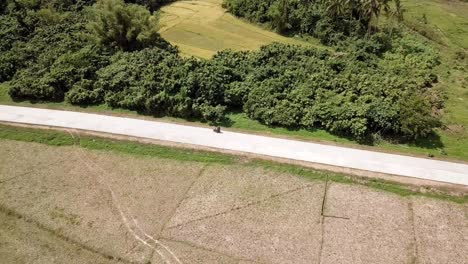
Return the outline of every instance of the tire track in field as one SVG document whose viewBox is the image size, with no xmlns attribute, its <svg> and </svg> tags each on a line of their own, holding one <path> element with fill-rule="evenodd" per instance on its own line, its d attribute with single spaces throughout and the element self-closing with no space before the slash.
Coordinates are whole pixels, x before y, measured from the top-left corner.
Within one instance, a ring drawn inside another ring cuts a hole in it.
<svg viewBox="0 0 468 264">
<path fill-rule="evenodd" d="M 110 193 L 112 198 L 112 201 L 119 213 L 122 221 L 126 227 L 127 231 L 139 242 L 145 246 L 155 251 L 163 260 L 167 264 L 174 263 L 183 264 L 177 256 L 169 247 L 145 232 L 140 226 L 135 218 L 129 214 L 130 210 L 121 204 L 117 196 L 109 184 L 102 176 L 109 173 L 98 165 L 87 158 L 81 146 L 81 139 L 76 132 L 77 139 L 69 129 L 67 131 L 76 143 L 78 139 L 78 144 L 74 144 L 82 155 L 78 155 L 80 159 L 90 172 L 94 172 L 97 178 L 98 182 L 106 187 Z M 162 248 L 166 254 L 163 253 L 158 247 Z M 169 258 L 165 255 L 169 255 Z M 100 173 L 95 171 L 100 171 Z"/>
</svg>

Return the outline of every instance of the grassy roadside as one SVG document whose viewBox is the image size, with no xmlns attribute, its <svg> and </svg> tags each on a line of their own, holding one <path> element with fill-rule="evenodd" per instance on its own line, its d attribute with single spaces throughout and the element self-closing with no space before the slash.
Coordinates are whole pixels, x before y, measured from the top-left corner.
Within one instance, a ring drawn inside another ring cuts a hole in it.
<svg viewBox="0 0 468 264">
<path fill-rule="evenodd" d="M 92 150 L 110 151 L 119 153 L 183 161 L 224 164 L 227 165 L 241 163 L 247 166 L 261 167 L 267 169 L 299 176 L 311 180 L 318 180 L 323 181 L 328 180 L 339 183 L 363 185 L 374 189 L 392 193 L 405 197 L 412 196 L 421 196 L 463 204 L 468 202 L 468 195 L 460 196 L 456 196 L 438 191 L 431 190 L 417 191 L 408 186 L 401 184 L 378 179 L 362 179 L 342 174 L 320 171 L 295 165 L 283 164 L 275 162 L 255 159 L 246 161 L 232 155 L 203 151 L 199 151 L 180 148 L 173 148 L 130 141 L 114 140 L 97 137 L 85 136 L 80 137 L 79 141 L 75 139 L 65 132 L 53 130 L 48 130 L 18 127 L 6 125 L 0 125 L 0 140 L 11 140 L 44 144 L 52 146 L 71 146 L 79 144 L 81 148 Z"/>
<path fill-rule="evenodd" d="M 0 139 L 14 140 L 18 141 L 39 143 L 54 146 L 68 146 L 79 145 L 83 148 L 91 150 L 105 150 L 127 154 L 185 161 L 208 163 L 231 164 L 235 162 L 236 157 L 227 155 L 220 155 L 215 153 L 184 149 L 167 147 L 166 146 L 150 145 L 127 141 L 119 141 L 101 138 L 86 136 L 82 136 L 78 139 L 74 138 L 68 133 L 52 130 L 34 129 L 17 127 L 5 125 L 0 125 Z"/>
</svg>

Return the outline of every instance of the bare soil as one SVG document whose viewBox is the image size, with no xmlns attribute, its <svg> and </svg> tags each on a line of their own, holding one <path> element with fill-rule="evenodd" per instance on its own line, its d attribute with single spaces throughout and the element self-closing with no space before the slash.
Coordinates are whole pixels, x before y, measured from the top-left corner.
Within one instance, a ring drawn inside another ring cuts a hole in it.
<svg viewBox="0 0 468 264">
<path fill-rule="evenodd" d="M 237 256 L 260 263 L 309 263 L 313 260 L 318 258 L 320 243 L 320 218 L 321 196 L 323 189 L 322 183 L 274 197 L 266 201 L 257 203 L 208 217 L 173 228 L 169 228 L 163 235 L 179 240 L 187 240 L 197 245 L 228 254 Z"/>
<path fill-rule="evenodd" d="M 331 184 L 327 194 L 324 213 L 324 241 L 322 257 L 322 263 L 410 263 L 413 256 L 413 232 L 408 203 L 405 199 L 395 195 L 385 194 L 364 188 L 359 188 L 349 185 Z"/>
<path fill-rule="evenodd" d="M 411 202 L 414 214 L 414 222 L 416 246 L 420 263 L 456 263 L 458 264 L 467 263 L 468 235 L 468 205 L 454 205 L 450 203 L 442 202 L 421 198 L 414 198 Z"/>
<path fill-rule="evenodd" d="M 43 229 L 32 222 L 28 222 L 23 219 L 16 216 L 7 214 L 3 212 L 0 215 L 0 254 L 2 263 L 77 263 L 75 264 L 92 262 L 97 263 L 115 263 L 120 261 L 109 259 L 109 256 L 102 255 L 97 252 L 81 247 L 69 241 L 56 236 L 48 230 Z"/>
<path fill-rule="evenodd" d="M 233 165 L 215 165 L 131 156 L 102 151 L 91 151 L 76 147 L 52 147 L 39 144 L 0 140 L 0 262 L 13 263 L 262 263 L 463 263 L 465 252 L 468 247 L 467 206 L 425 198 L 406 198 L 356 185 L 329 184 L 326 191 L 324 181 L 312 181 L 251 166 Z"/>
</svg>

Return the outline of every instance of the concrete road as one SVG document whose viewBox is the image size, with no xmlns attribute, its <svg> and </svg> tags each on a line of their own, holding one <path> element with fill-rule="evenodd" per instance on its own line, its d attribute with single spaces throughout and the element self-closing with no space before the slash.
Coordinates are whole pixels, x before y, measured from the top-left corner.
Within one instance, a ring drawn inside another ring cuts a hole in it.
<svg viewBox="0 0 468 264">
<path fill-rule="evenodd" d="M 68 128 L 108 133 L 167 141 L 263 155 L 289 159 L 376 172 L 417 178 L 455 184 L 468 185 L 468 165 L 456 163 L 383 153 L 312 143 L 254 135 L 230 132 L 219 134 L 214 133 L 211 129 L 135 119 L 74 112 L 0 105 L 0 121 Z"/>
</svg>

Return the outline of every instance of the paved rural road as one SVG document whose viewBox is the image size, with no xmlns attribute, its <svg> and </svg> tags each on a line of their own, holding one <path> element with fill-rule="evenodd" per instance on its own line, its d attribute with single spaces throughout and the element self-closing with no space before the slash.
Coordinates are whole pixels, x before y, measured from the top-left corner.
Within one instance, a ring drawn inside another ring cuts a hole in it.
<svg viewBox="0 0 468 264">
<path fill-rule="evenodd" d="M 0 105 L 0 121 L 68 128 L 108 133 L 175 142 L 257 154 L 342 167 L 417 178 L 464 185 L 468 185 L 468 165 L 399 155 L 390 154 L 305 142 L 254 135 L 230 132 L 219 134 L 214 133 L 211 129 L 135 119 L 74 112 L 21 107 L 7 106 Z"/>
</svg>

